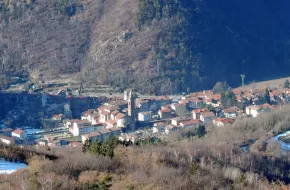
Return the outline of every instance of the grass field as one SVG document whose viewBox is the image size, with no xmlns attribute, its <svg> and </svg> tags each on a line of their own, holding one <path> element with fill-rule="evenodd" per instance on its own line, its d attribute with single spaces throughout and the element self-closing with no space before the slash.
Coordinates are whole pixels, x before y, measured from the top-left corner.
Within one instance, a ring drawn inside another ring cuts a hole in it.
<svg viewBox="0 0 290 190">
<path fill-rule="evenodd" d="M 290 82 L 290 77 L 286 77 L 286 78 L 283 78 L 270 80 L 258 82 L 253 82 L 244 86 L 243 88 L 244 90 L 259 89 L 265 89 L 266 87 L 270 89 L 281 88 L 283 88 L 284 82 L 288 79 Z M 242 89 L 242 87 L 238 87 L 237 89 Z"/>
</svg>

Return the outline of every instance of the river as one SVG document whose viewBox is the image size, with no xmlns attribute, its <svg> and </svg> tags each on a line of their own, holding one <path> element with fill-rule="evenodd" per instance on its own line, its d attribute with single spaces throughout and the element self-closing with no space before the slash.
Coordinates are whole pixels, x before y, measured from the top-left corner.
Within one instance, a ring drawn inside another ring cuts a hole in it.
<svg viewBox="0 0 290 190">
<path fill-rule="evenodd" d="M 27 165 L 23 163 L 18 163 L 6 161 L 4 159 L 0 158 L 0 175 L 1 173 L 5 173 L 9 174 L 17 170 L 18 169 L 23 168 L 27 168 Z"/>
<path fill-rule="evenodd" d="M 282 142 L 284 141 L 279 140 L 279 137 L 282 137 L 290 134 L 290 131 L 286 131 L 286 132 L 280 134 L 273 137 L 273 139 L 279 143 L 281 147 L 281 149 L 288 151 L 290 151 L 290 144 L 288 143 Z"/>
</svg>

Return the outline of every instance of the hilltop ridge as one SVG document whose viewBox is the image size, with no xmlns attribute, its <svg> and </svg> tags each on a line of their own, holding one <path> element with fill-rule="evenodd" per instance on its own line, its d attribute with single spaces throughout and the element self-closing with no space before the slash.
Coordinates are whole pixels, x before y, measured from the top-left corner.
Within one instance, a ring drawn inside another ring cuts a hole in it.
<svg viewBox="0 0 290 190">
<path fill-rule="evenodd" d="M 287 76 L 289 67 L 289 32 L 290 24 L 284 21 L 289 14 L 288 9 L 290 5 L 286 0 L 275 2 L 260 0 L 254 2 L 247 0 L 242 2 L 205 0 L 172 0 L 166 1 L 160 0 L 152 1 L 140 0 L 136 1 L 124 0 L 119 1 L 107 0 L 89 1 L 79 0 L 54 0 L 46 1 L 38 0 L 32 1 L 24 0 L 20 2 L 12 1 L 4 1 L 0 3 L 0 44 L 1 86 L 6 87 L 11 77 L 19 76 L 36 81 L 54 80 L 64 74 L 78 79 L 80 83 L 99 85 L 105 84 L 121 90 L 128 88 L 136 88 L 140 93 L 153 94 L 165 94 L 203 89 L 213 86 L 216 81 L 227 81 L 232 86 L 240 85 L 240 73 L 247 74 L 247 81 L 257 80 Z"/>
</svg>

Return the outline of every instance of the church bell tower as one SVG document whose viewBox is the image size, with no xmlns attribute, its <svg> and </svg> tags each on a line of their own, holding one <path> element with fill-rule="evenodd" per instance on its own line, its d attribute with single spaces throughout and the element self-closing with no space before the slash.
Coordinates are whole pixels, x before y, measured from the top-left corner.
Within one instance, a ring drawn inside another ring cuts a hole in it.
<svg viewBox="0 0 290 190">
<path fill-rule="evenodd" d="M 136 98 L 135 94 L 133 94 L 132 90 L 129 91 L 128 100 L 128 115 L 130 119 L 129 120 L 130 130 L 135 130 L 136 124 L 136 119 L 137 115 L 135 103 Z"/>
</svg>

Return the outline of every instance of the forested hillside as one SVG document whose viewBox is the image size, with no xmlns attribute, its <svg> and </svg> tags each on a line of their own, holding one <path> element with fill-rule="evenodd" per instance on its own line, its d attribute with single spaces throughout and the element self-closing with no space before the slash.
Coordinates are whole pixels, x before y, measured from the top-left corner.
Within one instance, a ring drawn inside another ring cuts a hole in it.
<svg viewBox="0 0 290 190">
<path fill-rule="evenodd" d="M 1 83 L 4 87 L 11 76 L 38 77 L 42 80 L 56 78 L 62 74 L 79 75 L 86 84 L 107 84 L 123 89 L 131 86 L 144 93 L 171 93 L 210 87 L 217 81 L 228 81 L 231 86 L 240 85 L 240 74 L 245 73 L 248 81 L 289 75 L 287 71 L 290 67 L 290 23 L 286 21 L 290 14 L 288 10 L 290 6 L 289 1 L 250 0 L 240 1 L 224 0 L 220 1 L 212 0 L 117 0 L 21 0 L 5 0 L 0 2 L 0 49 Z"/>
</svg>

